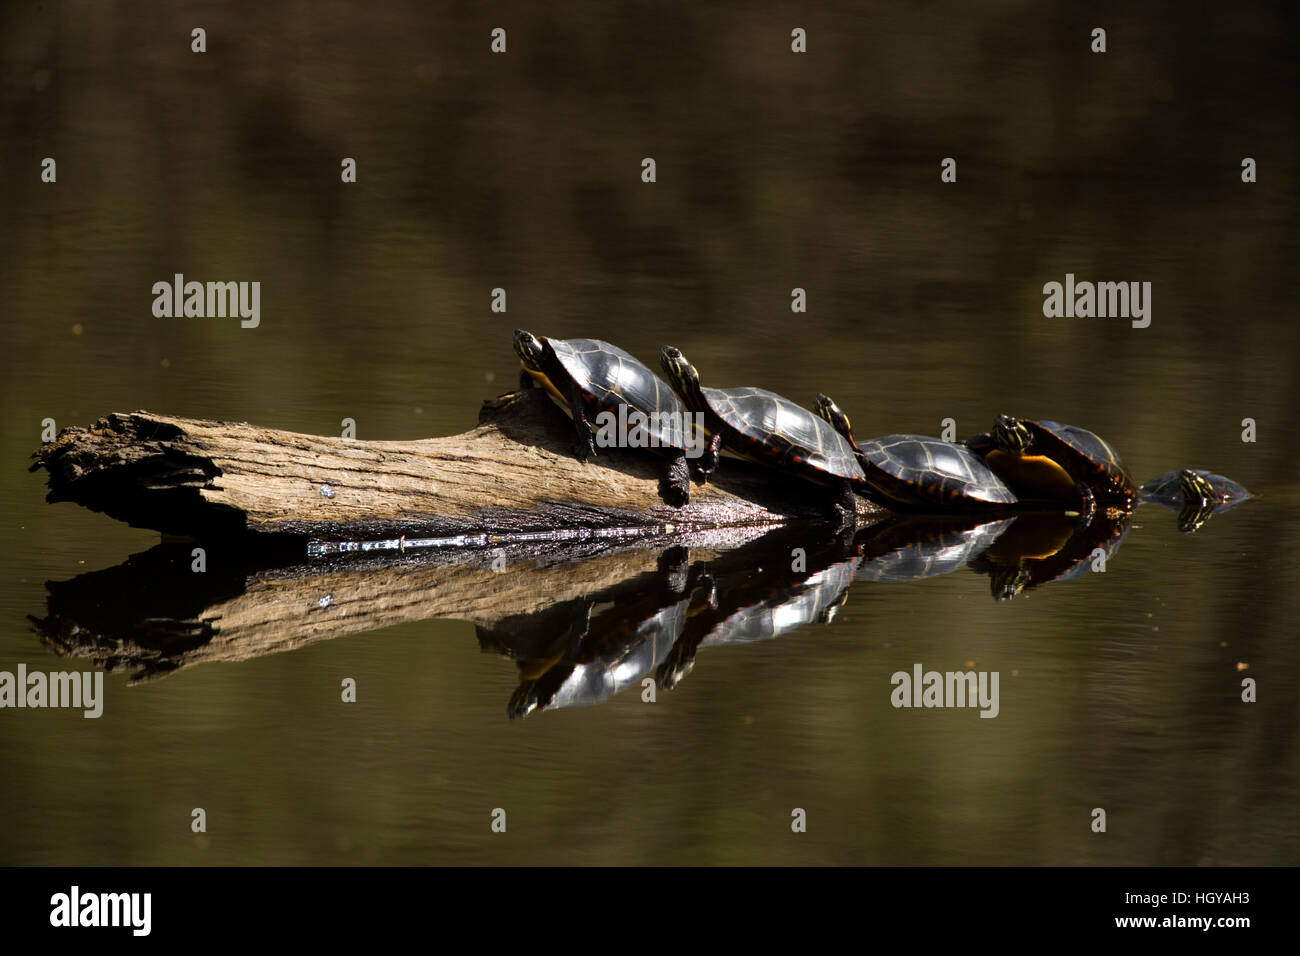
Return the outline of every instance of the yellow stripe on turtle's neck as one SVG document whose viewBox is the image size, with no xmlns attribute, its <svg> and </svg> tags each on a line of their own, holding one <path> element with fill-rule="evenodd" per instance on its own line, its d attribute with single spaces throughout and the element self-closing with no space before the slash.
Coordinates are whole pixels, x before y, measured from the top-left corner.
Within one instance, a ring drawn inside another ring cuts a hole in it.
<svg viewBox="0 0 1300 956">
<path fill-rule="evenodd" d="M 556 387 L 545 373 L 523 366 L 524 369 L 540 387 L 544 388 L 553 400 L 563 409 L 567 412 L 571 412 L 569 400 Z"/>
</svg>

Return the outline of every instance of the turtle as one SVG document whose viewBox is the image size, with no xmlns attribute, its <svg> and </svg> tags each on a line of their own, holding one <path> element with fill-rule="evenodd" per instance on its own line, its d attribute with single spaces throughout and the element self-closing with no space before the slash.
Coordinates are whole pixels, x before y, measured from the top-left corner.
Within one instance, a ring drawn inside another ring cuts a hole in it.
<svg viewBox="0 0 1300 956">
<path fill-rule="evenodd" d="M 1116 507 L 1121 511 L 1129 511 L 1138 498 L 1137 488 L 1113 448 L 1102 438 L 1088 430 L 1047 420 L 1035 421 L 999 414 L 991 432 L 972 437 L 964 443 L 1002 478 L 1022 501 L 1045 504 L 1078 503 L 1084 520 L 1091 515 L 1098 504 Z"/>
<path fill-rule="evenodd" d="M 668 460 L 661 482 L 661 494 L 668 504 L 679 507 L 689 504 L 691 476 L 688 456 L 699 451 L 694 427 L 681 400 L 650 368 L 625 351 L 602 340 L 580 338 L 567 340 L 542 337 L 521 329 L 514 330 L 514 348 L 522 363 L 521 382 L 522 387 L 541 386 L 572 417 L 576 429 L 575 456 L 583 462 L 596 453 L 592 421 L 608 411 L 619 421 L 619 444 L 627 443 L 633 428 L 627 427 L 633 412 L 639 413 L 638 438 Z"/>
<path fill-rule="evenodd" d="M 1212 514 L 1236 505 L 1252 497 L 1251 493 L 1239 484 L 1223 476 L 1200 469 L 1182 469 L 1161 475 L 1143 485 L 1140 491 L 1142 501 L 1160 504 L 1179 511 L 1178 528 L 1185 533 L 1192 533 L 1199 529 Z"/>
<path fill-rule="evenodd" d="M 690 563 L 688 549 L 675 545 L 658 556 L 658 571 L 621 582 L 609 589 L 582 598 L 571 623 L 558 640 L 539 647 L 541 654 L 520 663 L 520 680 L 506 708 L 511 719 L 525 718 L 535 711 L 596 704 L 636 683 L 655 669 L 674 645 L 692 615 L 716 602 L 714 584 L 702 562 Z M 550 610 L 526 615 L 525 631 L 535 623 L 543 633 L 562 626 Z"/>
<path fill-rule="evenodd" d="M 702 387 L 697 370 L 676 347 L 666 346 L 661 351 L 661 365 L 681 400 L 691 412 L 703 414 L 707 443 L 697 465 L 706 478 L 717 466 L 719 453 L 724 446 L 735 455 L 765 464 L 827 487 L 826 503 L 832 519 L 843 525 L 856 517 L 854 490 L 864 479 L 863 471 L 846 440 L 809 410 L 778 394 L 758 387 L 719 389 Z"/>
<path fill-rule="evenodd" d="M 734 551 L 729 559 L 710 568 L 717 586 L 713 602 L 694 616 L 656 671 L 656 683 L 661 690 L 672 690 L 692 671 L 699 648 L 749 644 L 781 637 L 800 627 L 815 623 L 830 624 L 848 599 L 848 592 L 861 558 L 852 554 L 853 533 L 846 529 L 824 542 L 805 548 L 806 565 L 798 572 L 791 566 L 789 546 L 768 550 L 772 537 L 765 538 L 760 546 Z M 807 538 L 776 535 L 780 539 L 808 544 Z"/>
<path fill-rule="evenodd" d="M 895 510 L 940 512 L 1008 509 L 1017 504 L 1017 497 L 975 454 L 960 445 L 927 436 L 900 434 L 858 442 L 854 439 L 848 417 L 830 397 L 819 393 L 816 402 L 817 414 L 835 429 L 851 446 L 864 473 L 864 482 L 857 487 L 859 492 L 882 506 Z"/>
</svg>

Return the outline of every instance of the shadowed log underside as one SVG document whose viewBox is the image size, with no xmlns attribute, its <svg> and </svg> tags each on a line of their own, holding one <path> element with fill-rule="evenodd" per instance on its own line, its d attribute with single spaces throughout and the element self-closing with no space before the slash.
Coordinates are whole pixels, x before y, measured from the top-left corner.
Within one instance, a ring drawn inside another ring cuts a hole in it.
<svg viewBox="0 0 1300 956">
<path fill-rule="evenodd" d="M 505 394 L 484 403 L 477 428 L 460 435 L 411 441 L 364 441 L 307 435 L 237 423 L 178 418 L 145 412 L 113 413 L 88 428 L 69 428 L 35 452 L 32 470 L 47 469 L 50 502 L 71 501 L 134 525 L 173 534 L 199 536 L 253 533 L 334 540 L 406 536 L 509 535 L 523 533 L 625 530 L 629 537 L 666 530 L 770 524 L 824 517 L 820 487 L 728 458 L 707 485 L 693 485 L 691 503 L 682 509 L 665 505 L 658 492 L 663 460 L 651 452 L 604 449 L 585 465 L 572 457 L 572 424 L 539 390 Z M 859 517 L 884 514 L 870 503 L 859 502 Z"/>
</svg>

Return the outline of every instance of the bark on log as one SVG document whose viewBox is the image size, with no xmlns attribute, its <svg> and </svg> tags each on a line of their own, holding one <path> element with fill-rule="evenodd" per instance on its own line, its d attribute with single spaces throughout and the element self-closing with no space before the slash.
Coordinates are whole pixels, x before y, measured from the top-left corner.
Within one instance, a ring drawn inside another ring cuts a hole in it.
<svg viewBox="0 0 1300 956">
<path fill-rule="evenodd" d="M 772 524 L 823 516 L 814 485 L 728 458 L 707 485 L 694 485 L 690 506 L 668 507 L 659 496 L 660 458 L 646 451 L 604 450 L 585 465 L 572 457 L 572 424 L 538 389 L 504 394 L 483 404 L 479 426 L 461 435 L 404 442 L 347 440 L 268 429 L 249 424 L 186 419 L 144 412 L 110 414 L 89 428 L 70 428 L 34 453 L 32 469 L 47 469 L 50 502 L 71 501 L 137 526 L 179 535 L 222 536 L 249 532 L 336 540 L 409 536 L 495 535 L 507 540 L 518 533 L 610 533 L 619 529 L 631 537 L 665 530 Z M 885 513 L 860 500 L 859 517 Z"/>
</svg>

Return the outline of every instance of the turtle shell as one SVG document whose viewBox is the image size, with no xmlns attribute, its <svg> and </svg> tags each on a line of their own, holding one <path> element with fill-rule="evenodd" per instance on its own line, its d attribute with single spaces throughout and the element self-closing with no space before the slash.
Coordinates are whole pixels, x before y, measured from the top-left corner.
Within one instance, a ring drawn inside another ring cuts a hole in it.
<svg viewBox="0 0 1300 956">
<path fill-rule="evenodd" d="M 1114 449 L 1101 437 L 1085 429 L 1050 421 L 1035 422 L 1026 420 L 1022 422 L 1034 435 L 1034 451 L 1044 454 L 1055 461 L 1077 481 L 1083 481 L 1095 491 L 1107 496 L 1136 498 L 1136 488 Z"/>
<path fill-rule="evenodd" d="M 730 432 L 724 437 L 738 453 L 774 466 L 791 468 L 815 479 L 821 474 L 860 482 L 865 478 L 862 468 L 847 441 L 830 425 L 812 412 L 773 392 L 754 387 L 723 389 L 701 388 L 708 406 Z"/>
<path fill-rule="evenodd" d="M 684 428 L 689 427 L 688 409 L 672 389 L 647 366 L 625 351 L 607 342 L 593 339 L 552 339 L 545 340 L 567 374 L 571 377 L 587 400 L 599 409 L 614 411 L 622 404 L 647 416 L 644 430 L 662 445 L 680 449 L 688 448 Z"/>
<path fill-rule="evenodd" d="M 974 505 L 1014 505 L 1018 499 L 981 459 L 967 448 L 932 437 L 901 434 L 858 442 L 863 459 L 871 466 L 866 472 L 867 483 L 891 502 L 915 506 L 934 505 L 952 508 Z"/>
</svg>

